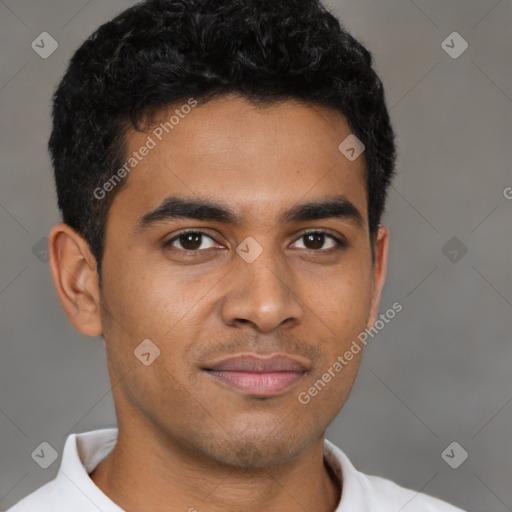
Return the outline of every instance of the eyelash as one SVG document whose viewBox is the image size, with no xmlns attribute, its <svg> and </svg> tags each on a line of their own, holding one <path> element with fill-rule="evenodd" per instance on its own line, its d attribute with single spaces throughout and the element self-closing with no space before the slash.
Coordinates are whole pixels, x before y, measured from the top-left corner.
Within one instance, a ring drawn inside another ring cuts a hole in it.
<svg viewBox="0 0 512 512">
<path fill-rule="evenodd" d="M 322 234 L 332 239 L 337 243 L 336 247 L 325 249 L 305 249 L 318 253 L 326 253 L 328 254 L 334 251 L 338 251 L 346 248 L 348 245 L 345 241 L 333 235 L 329 232 L 324 230 L 310 230 L 312 231 L 303 232 L 296 240 L 296 241 L 310 234 Z M 176 241 L 180 236 L 192 233 L 195 234 L 199 234 L 207 237 L 218 243 L 211 235 L 204 231 L 192 229 L 182 231 L 169 240 L 164 243 L 164 248 L 170 247 L 180 252 L 196 255 L 200 253 L 209 251 L 211 249 L 193 250 L 180 249 L 172 246 L 172 243 Z"/>
</svg>

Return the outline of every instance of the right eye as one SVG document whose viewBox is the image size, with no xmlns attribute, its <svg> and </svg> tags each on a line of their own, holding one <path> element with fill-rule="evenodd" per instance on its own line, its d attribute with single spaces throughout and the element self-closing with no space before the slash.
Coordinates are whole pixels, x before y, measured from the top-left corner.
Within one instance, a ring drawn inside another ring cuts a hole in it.
<svg viewBox="0 0 512 512">
<path fill-rule="evenodd" d="M 213 245 L 207 246 L 204 245 L 205 237 L 216 243 L 212 237 L 203 231 L 196 231 L 190 230 L 188 231 L 184 231 L 175 236 L 164 244 L 165 247 L 172 247 L 177 250 L 191 252 L 198 252 L 210 249 L 214 247 Z"/>
</svg>

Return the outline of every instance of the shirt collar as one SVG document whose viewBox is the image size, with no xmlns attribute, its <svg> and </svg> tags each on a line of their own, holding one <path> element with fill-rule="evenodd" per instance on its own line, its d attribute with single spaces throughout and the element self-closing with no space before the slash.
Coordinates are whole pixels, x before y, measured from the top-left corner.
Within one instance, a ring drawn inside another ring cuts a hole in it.
<svg viewBox="0 0 512 512">
<path fill-rule="evenodd" d="M 98 464 L 110 453 L 117 441 L 118 428 L 108 428 L 77 434 L 71 434 L 66 441 L 63 452 L 62 461 L 56 479 L 56 486 L 59 490 L 59 497 L 66 502 L 73 503 L 76 510 L 90 510 L 91 501 L 101 512 L 126 512 L 118 506 L 95 485 L 89 475 Z"/>
<path fill-rule="evenodd" d="M 99 463 L 109 454 L 116 444 L 118 436 L 118 428 L 107 428 L 76 434 L 71 434 L 66 441 L 64 448 L 61 465 L 56 478 L 56 484 L 62 497 L 62 493 L 69 497 L 71 502 L 75 500 L 92 502 L 98 509 L 104 512 L 125 512 L 97 487 L 89 476 Z M 356 509 L 360 511 L 367 510 L 377 511 L 380 507 L 372 500 L 371 493 L 365 492 L 365 486 L 360 473 L 352 464 L 348 457 L 336 446 L 325 438 L 324 443 L 324 458 L 340 482 L 342 490 L 341 499 L 335 512 L 343 512 Z"/>
</svg>

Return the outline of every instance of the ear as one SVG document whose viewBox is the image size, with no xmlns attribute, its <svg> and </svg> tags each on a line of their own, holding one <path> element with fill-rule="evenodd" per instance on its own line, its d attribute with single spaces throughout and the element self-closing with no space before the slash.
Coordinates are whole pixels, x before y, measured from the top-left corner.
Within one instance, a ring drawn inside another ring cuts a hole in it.
<svg viewBox="0 0 512 512">
<path fill-rule="evenodd" d="M 102 330 L 99 302 L 100 298 L 98 276 L 96 270 L 96 260 L 90 251 L 88 243 L 74 230 L 66 224 L 58 223 L 52 229 L 49 236 L 49 252 L 51 272 L 60 302 L 72 325 L 80 332 L 89 336 L 101 336 Z"/>
<path fill-rule="evenodd" d="M 384 226 L 380 225 L 378 231 L 375 243 L 374 253 L 373 274 L 373 292 L 369 317 L 367 325 L 367 328 L 373 327 L 378 316 L 381 292 L 386 278 L 389 241 L 389 230 Z"/>
</svg>

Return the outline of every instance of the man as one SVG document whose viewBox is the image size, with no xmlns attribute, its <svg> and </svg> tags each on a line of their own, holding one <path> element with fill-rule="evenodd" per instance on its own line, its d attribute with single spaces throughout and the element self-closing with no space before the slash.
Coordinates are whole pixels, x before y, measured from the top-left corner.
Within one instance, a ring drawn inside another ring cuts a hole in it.
<svg viewBox="0 0 512 512">
<path fill-rule="evenodd" d="M 361 361 L 363 333 L 378 321 L 380 296 L 386 274 L 388 231 L 380 222 L 395 163 L 395 146 L 381 83 L 371 66 L 371 54 L 340 27 L 339 22 L 315 0 L 150 0 L 136 5 L 99 28 L 76 52 L 54 98 L 53 129 L 49 144 L 63 221 L 50 231 L 51 270 L 59 298 L 73 326 L 87 336 L 104 336 L 118 427 L 69 436 L 57 478 L 21 501 L 10 511 L 24 511 L 267 512 L 460 511 L 437 499 L 357 471 L 342 451 L 323 436 L 348 397 Z"/>
</svg>

